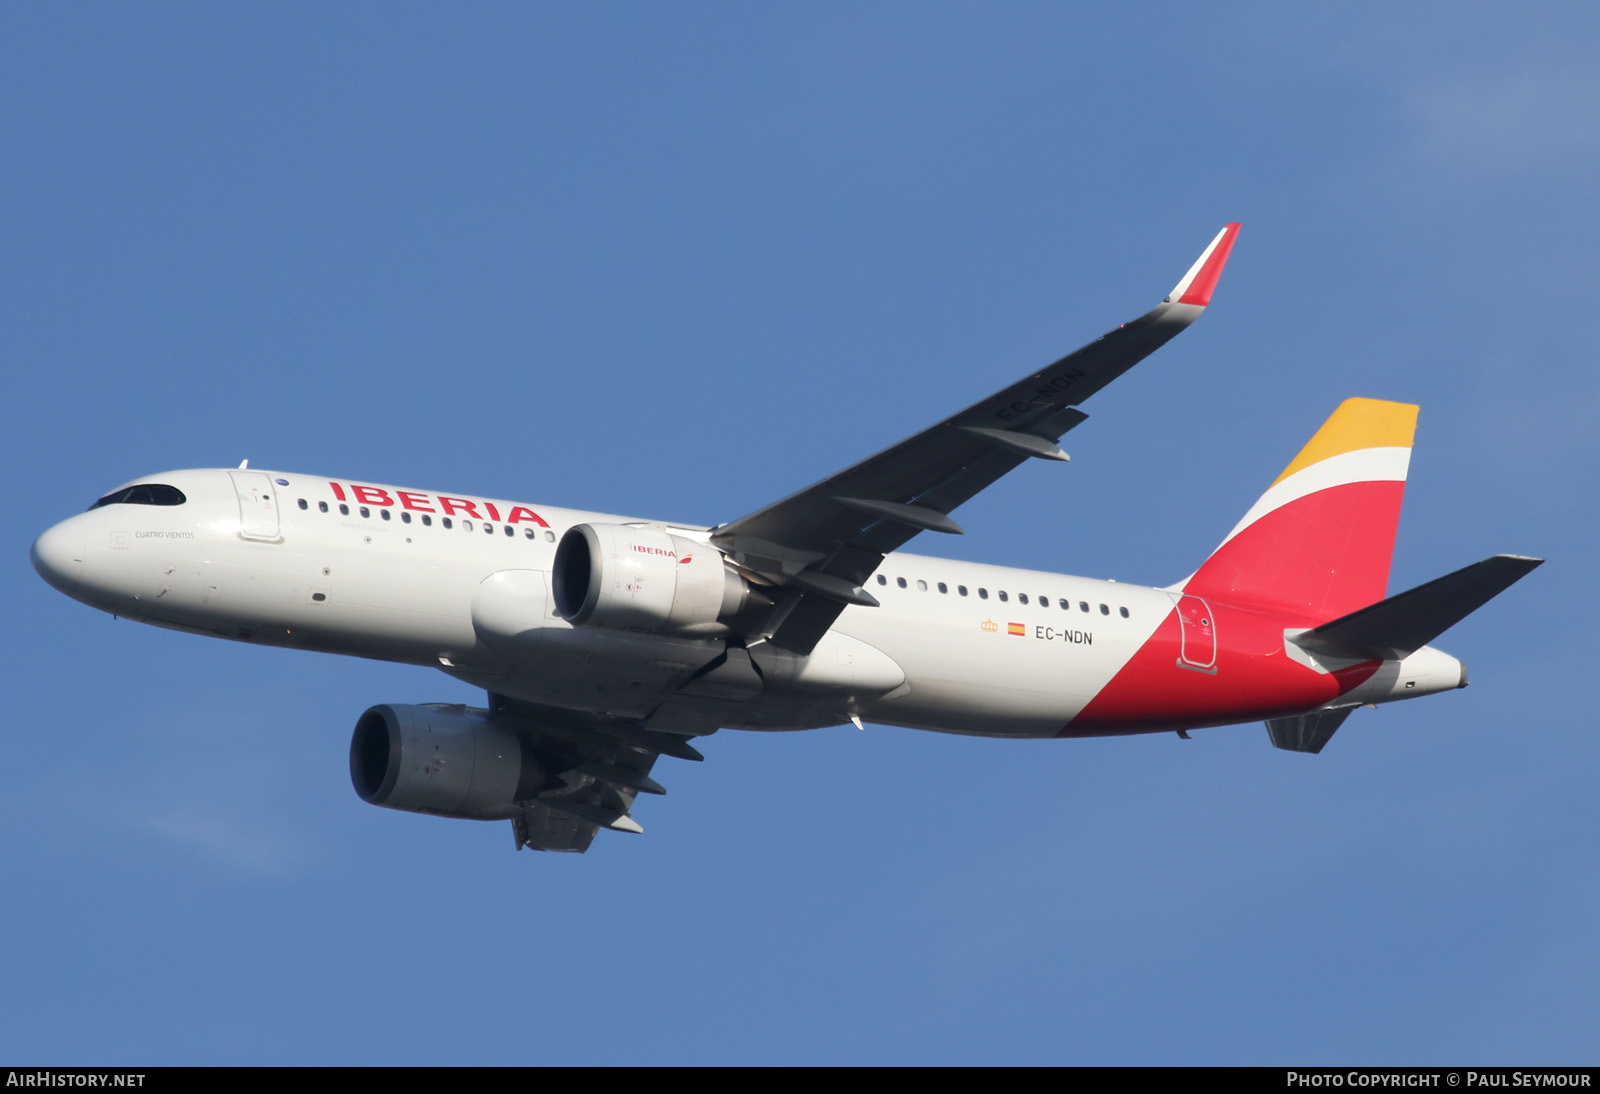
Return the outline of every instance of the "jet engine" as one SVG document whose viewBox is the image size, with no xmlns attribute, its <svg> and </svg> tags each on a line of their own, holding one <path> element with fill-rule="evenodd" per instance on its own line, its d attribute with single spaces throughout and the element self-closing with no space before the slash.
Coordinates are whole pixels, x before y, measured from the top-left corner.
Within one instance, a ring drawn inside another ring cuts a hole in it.
<svg viewBox="0 0 1600 1094">
<path fill-rule="evenodd" d="M 742 612 L 753 592 L 744 580 L 726 565 L 717 549 L 655 528 L 607 524 L 580 524 L 569 529 L 559 543 L 553 566 L 552 581 L 556 613 L 570 623 L 655 633 L 708 634 L 720 630 L 718 623 Z"/>
<path fill-rule="evenodd" d="M 450 705 L 382 705 L 370 707 L 357 722 L 350 747 L 350 771 L 355 790 L 369 804 L 461 819 L 506 819 L 521 815 L 522 807 L 516 804 L 539 793 L 545 774 L 534 756 L 524 748 L 517 734 L 478 712 Z"/>
</svg>

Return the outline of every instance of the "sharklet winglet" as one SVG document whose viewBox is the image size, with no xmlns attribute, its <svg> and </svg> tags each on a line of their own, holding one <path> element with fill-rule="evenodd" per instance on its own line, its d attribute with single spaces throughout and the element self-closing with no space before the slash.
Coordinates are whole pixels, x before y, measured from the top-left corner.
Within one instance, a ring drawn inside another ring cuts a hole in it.
<svg viewBox="0 0 1600 1094">
<path fill-rule="evenodd" d="M 1168 296 L 1167 301 L 1203 307 L 1207 306 L 1229 256 L 1241 225 L 1237 222 L 1228 224 L 1222 229 Z"/>
</svg>

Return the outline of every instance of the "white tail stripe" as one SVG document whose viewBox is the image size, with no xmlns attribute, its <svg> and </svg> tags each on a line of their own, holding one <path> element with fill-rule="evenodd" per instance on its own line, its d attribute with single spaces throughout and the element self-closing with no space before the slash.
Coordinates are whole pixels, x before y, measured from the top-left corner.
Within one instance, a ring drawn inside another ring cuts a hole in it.
<svg viewBox="0 0 1600 1094">
<path fill-rule="evenodd" d="M 1311 465 L 1278 482 L 1259 498 L 1222 542 L 1226 543 L 1262 517 L 1294 501 L 1331 487 L 1358 482 L 1406 480 L 1411 452 L 1411 447 L 1376 447 L 1356 450 L 1339 454 Z"/>
</svg>

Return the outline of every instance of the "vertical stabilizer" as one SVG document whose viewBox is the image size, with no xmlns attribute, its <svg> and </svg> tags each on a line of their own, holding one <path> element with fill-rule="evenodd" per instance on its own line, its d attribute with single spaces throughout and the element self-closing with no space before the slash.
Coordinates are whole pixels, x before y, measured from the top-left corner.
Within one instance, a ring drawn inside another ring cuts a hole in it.
<svg viewBox="0 0 1600 1094">
<path fill-rule="evenodd" d="M 1418 409 L 1415 405 L 1353 397 L 1342 403 L 1194 575 L 1183 584 L 1183 592 L 1234 604 L 1252 604 L 1304 614 L 1312 622 L 1333 619 L 1384 599 Z"/>
</svg>

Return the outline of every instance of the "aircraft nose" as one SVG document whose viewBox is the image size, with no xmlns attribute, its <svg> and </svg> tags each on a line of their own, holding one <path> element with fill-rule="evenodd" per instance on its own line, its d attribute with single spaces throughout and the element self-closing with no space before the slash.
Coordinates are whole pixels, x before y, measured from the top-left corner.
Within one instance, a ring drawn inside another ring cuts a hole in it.
<svg viewBox="0 0 1600 1094">
<path fill-rule="evenodd" d="M 30 551 L 30 557 L 35 570 L 51 585 L 61 591 L 70 594 L 81 587 L 84 581 L 85 536 L 82 525 L 73 518 L 50 527 L 36 539 Z"/>
</svg>

